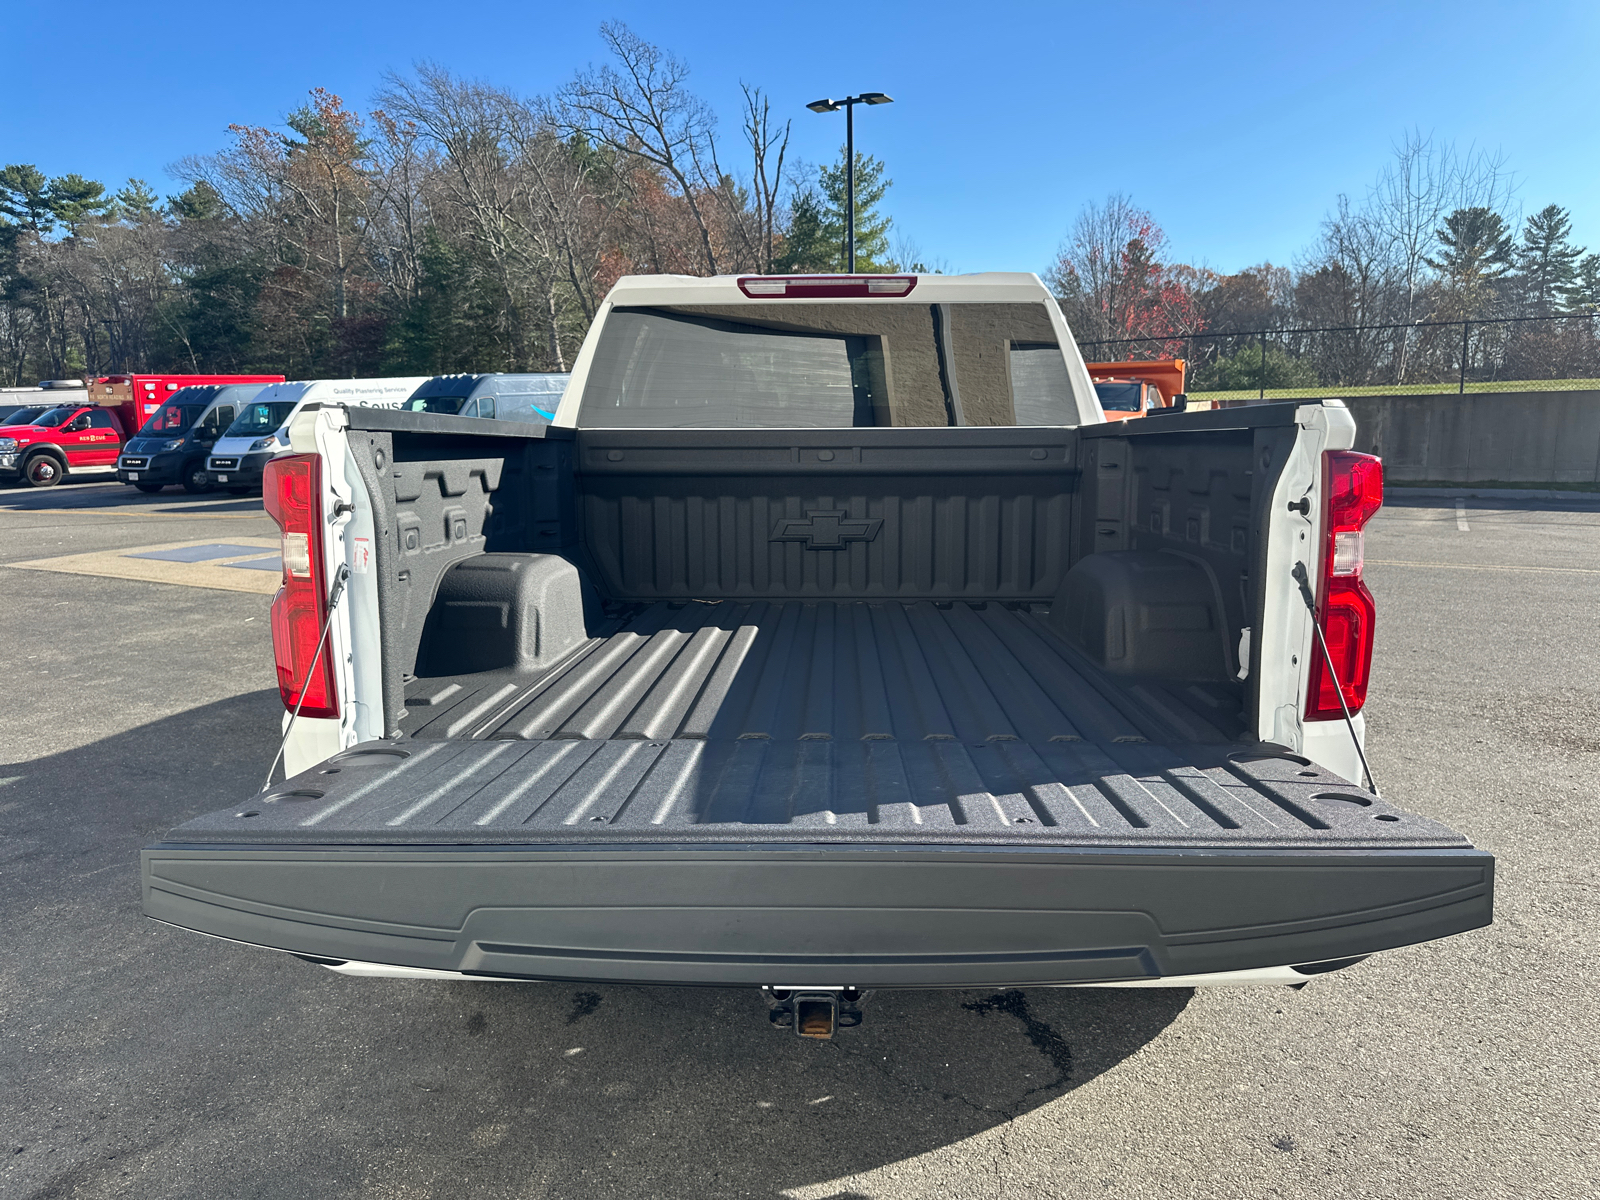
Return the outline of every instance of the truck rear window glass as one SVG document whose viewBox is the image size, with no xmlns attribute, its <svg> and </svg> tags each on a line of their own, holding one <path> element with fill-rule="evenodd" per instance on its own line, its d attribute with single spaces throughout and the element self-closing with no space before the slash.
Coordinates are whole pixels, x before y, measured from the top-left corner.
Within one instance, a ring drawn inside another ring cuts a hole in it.
<svg viewBox="0 0 1600 1200">
<path fill-rule="evenodd" d="M 584 427 L 639 428 L 743 428 L 1075 424 L 1077 419 L 1065 360 L 1043 304 L 775 304 L 614 309 L 607 317 L 587 378 L 578 423 Z"/>
<path fill-rule="evenodd" d="M 1017 425 L 1030 426 L 1062 424 L 1071 419 L 1071 394 L 1065 359 L 1058 344 L 1013 344 L 1009 350 L 1013 406 Z"/>
</svg>

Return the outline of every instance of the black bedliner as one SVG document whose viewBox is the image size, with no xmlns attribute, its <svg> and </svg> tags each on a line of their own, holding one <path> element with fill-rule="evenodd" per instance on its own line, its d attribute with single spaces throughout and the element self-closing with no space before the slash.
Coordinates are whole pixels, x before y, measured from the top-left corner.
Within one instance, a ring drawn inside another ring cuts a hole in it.
<svg viewBox="0 0 1600 1200">
<path fill-rule="evenodd" d="M 1241 740 L 1237 695 L 1225 686 L 1115 680 L 1074 654 L 1028 605 L 949 603 L 719 603 L 650 605 L 543 676 L 520 678 L 505 672 L 413 681 L 407 688 L 412 737 L 354 748 L 241 806 L 203 817 L 173 830 L 172 840 L 219 842 L 337 841 L 350 844 L 644 841 L 683 843 L 769 841 L 1252 847 L 1465 847 L 1466 840 L 1437 823 L 1397 811 L 1367 791 L 1297 757 Z"/>
</svg>

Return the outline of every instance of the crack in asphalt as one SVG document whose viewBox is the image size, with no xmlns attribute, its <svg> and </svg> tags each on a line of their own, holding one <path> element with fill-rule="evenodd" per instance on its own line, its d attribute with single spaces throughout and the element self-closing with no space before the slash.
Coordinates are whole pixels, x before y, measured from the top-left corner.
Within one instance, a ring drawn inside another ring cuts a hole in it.
<svg viewBox="0 0 1600 1200">
<path fill-rule="evenodd" d="M 1005 1113 L 1005 1119 L 996 1128 L 996 1148 L 990 1163 L 994 1180 L 995 1196 L 1000 1199 L 1006 1195 L 1004 1165 L 1011 1155 L 1011 1137 L 1015 1122 L 1028 1098 L 1038 1093 L 1068 1086 L 1073 1068 L 1071 1045 L 1048 1023 L 1034 1016 L 1029 1007 L 1026 996 L 1018 989 L 996 993 L 988 999 L 962 1003 L 962 1008 L 986 1018 L 992 1013 L 1000 1013 L 1014 1018 L 1022 1024 L 1024 1034 L 1037 1051 L 1050 1062 L 1057 1072 L 1055 1080 L 1025 1090 Z"/>
<path fill-rule="evenodd" d="M 1026 997 L 1021 991 L 1014 989 L 998 993 L 988 999 L 963 1003 L 962 1008 L 986 1017 L 995 1011 L 1013 1017 L 1022 1023 L 1028 1040 L 1055 1068 L 1058 1073 L 1056 1079 L 1025 1091 L 1022 1098 L 1067 1084 L 1072 1072 L 1072 1051 L 1067 1041 L 1046 1022 L 1035 1017 L 1030 1011 Z"/>
</svg>

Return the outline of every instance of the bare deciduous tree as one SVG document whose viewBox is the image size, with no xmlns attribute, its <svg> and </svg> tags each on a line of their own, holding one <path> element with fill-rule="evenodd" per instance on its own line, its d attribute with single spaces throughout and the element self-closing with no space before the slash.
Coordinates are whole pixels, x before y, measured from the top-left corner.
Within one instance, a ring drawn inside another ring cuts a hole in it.
<svg viewBox="0 0 1600 1200">
<path fill-rule="evenodd" d="M 777 246 L 779 198 L 782 190 L 784 165 L 791 133 L 791 122 L 785 120 L 780 131 L 772 123 L 770 100 L 760 88 L 741 83 L 745 105 L 744 132 L 752 153 L 752 182 L 756 215 L 758 219 L 758 261 L 754 269 L 771 274 Z"/>
<path fill-rule="evenodd" d="M 723 182 L 717 163 L 714 115 L 704 101 L 687 90 L 688 65 L 635 35 L 624 23 L 605 22 L 600 34 L 619 65 L 582 70 L 558 95 L 558 111 L 566 128 L 622 156 L 634 156 L 664 172 L 674 185 L 697 227 L 707 273 L 719 274 L 719 263 L 705 202 L 708 194 L 716 192 Z"/>
<path fill-rule="evenodd" d="M 1439 232 L 1450 212 L 1469 207 L 1500 208 L 1509 203 L 1516 186 L 1502 155 L 1470 147 L 1465 150 L 1412 130 L 1392 146 L 1392 159 L 1382 170 L 1359 209 L 1341 194 L 1334 212 L 1324 219 L 1322 238 L 1302 266 L 1304 276 L 1324 283 L 1338 274 L 1341 286 L 1309 289 L 1323 306 L 1336 296 L 1341 323 L 1410 325 L 1434 317 L 1439 295 L 1428 264 L 1440 251 Z M 1390 382 L 1403 383 L 1408 375 L 1413 338 L 1403 331 L 1351 335 L 1350 362 L 1361 362 L 1361 378 L 1368 378 L 1368 367 L 1380 357 L 1393 363 Z M 1394 342 L 1392 354 L 1376 345 L 1383 338 Z M 1332 314 L 1312 318 L 1326 323 Z"/>
<path fill-rule="evenodd" d="M 1191 288 L 1159 260 L 1166 236 L 1148 212 L 1137 207 L 1126 194 L 1115 193 L 1102 204 L 1087 204 L 1080 212 L 1045 279 L 1057 296 L 1077 340 L 1092 342 L 1137 337 L 1163 342 L 1199 329 L 1200 311 Z"/>
<path fill-rule="evenodd" d="M 507 324 L 518 365 L 532 365 L 534 359 L 521 334 L 535 311 L 546 334 L 546 360 L 558 370 L 567 369 L 567 355 L 562 343 L 564 309 L 569 300 L 577 305 L 585 325 L 598 305 L 593 285 L 600 244 L 592 235 L 595 215 L 588 169 L 578 148 L 564 140 L 546 108 L 501 89 L 457 79 L 437 66 L 423 65 L 412 80 L 390 75 L 381 98 L 388 121 L 399 117 L 443 152 L 436 175 L 442 199 L 466 222 L 494 265 L 507 312 Z"/>
</svg>

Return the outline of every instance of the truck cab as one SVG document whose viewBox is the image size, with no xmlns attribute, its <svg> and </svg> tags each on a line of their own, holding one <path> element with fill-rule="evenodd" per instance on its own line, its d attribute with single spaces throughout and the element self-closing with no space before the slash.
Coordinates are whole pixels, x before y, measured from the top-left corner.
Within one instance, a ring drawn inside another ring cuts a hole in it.
<svg viewBox="0 0 1600 1200">
<path fill-rule="evenodd" d="M 1114 421 L 1138 417 L 1165 405 L 1159 389 L 1154 385 L 1144 381 L 1132 379 L 1110 379 L 1106 380 L 1096 380 L 1095 387 L 1107 420 Z"/>
<path fill-rule="evenodd" d="M 159 492 L 165 486 L 179 484 L 193 495 L 210 490 L 205 458 L 214 445 L 234 421 L 239 410 L 267 385 L 247 384 L 193 386 L 179 389 L 158 405 L 133 438 L 128 441 L 117 461 L 117 479 L 148 493 Z"/>
</svg>

